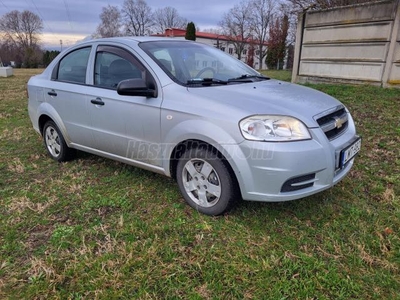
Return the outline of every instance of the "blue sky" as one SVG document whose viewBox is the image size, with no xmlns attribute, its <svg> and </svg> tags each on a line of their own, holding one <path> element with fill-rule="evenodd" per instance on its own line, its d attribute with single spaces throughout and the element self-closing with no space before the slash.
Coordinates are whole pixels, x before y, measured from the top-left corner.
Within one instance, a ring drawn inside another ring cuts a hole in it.
<svg viewBox="0 0 400 300">
<path fill-rule="evenodd" d="M 0 16 L 12 10 L 17 10 L 22 11 L 27 9 L 39 15 L 44 22 L 44 27 L 42 39 L 42 44 L 46 47 L 55 47 L 60 46 L 60 40 L 63 40 L 63 46 L 69 46 L 90 35 L 95 31 L 99 22 L 99 16 L 103 7 L 109 4 L 122 8 L 123 0 L 108 1 L 100 0 L 0 0 Z M 157 0 L 147 0 L 148 5 L 154 9 L 170 6 L 175 7 L 181 16 L 193 22 L 202 29 L 212 28 L 217 26 L 219 21 L 223 18 L 221 16 L 241 0 L 229 1 L 231 0 L 203 0 L 199 1 L 181 0 L 173 0 L 169 1 Z"/>
</svg>

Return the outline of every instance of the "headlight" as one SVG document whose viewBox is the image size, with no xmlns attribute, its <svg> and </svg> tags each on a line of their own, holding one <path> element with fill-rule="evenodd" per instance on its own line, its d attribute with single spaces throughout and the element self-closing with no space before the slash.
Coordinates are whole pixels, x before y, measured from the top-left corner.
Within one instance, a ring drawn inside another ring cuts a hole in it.
<svg viewBox="0 0 400 300">
<path fill-rule="evenodd" d="M 257 116 L 254 116 L 243 119 L 239 124 L 242 134 L 246 140 L 263 141 L 290 141 L 311 139 L 311 135 L 305 125 L 300 121 L 292 117 L 273 115 L 261 115 Z"/>
</svg>

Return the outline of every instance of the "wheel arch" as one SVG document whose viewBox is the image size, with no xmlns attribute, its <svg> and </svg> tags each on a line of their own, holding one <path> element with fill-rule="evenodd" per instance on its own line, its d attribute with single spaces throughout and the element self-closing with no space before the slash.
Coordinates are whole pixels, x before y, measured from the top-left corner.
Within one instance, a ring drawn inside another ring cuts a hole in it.
<svg viewBox="0 0 400 300">
<path fill-rule="evenodd" d="M 63 122 L 61 118 L 57 112 L 52 106 L 47 103 L 42 103 L 38 110 L 38 127 L 41 135 L 43 134 L 43 130 L 44 126 L 47 121 L 53 121 L 57 126 L 61 132 L 65 141 L 68 146 L 70 146 L 70 139 Z"/>
<path fill-rule="evenodd" d="M 45 114 L 43 114 L 39 117 L 38 122 L 39 130 L 41 135 L 43 135 L 43 133 L 44 125 L 49 121 L 53 121 L 54 123 L 54 120 L 49 116 Z"/>
<path fill-rule="evenodd" d="M 240 194 L 240 187 L 238 179 L 235 171 L 233 166 L 231 165 L 229 157 L 228 158 L 218 149 L 213 145 L 205 141 L 198 139 L 188 139 L 182 141 L 175 146 L 172 151 L 169 160 L 169 171 L 172 178 L 176 181 L 176 177 L 177 165 L 179 160 L 186 151 L 193 148 L 202 147 L 212 152 L 217 155 L 228 169 L 237 188 Z M 226 151 L 223 152 L 227 153 Z"/>
</svg>

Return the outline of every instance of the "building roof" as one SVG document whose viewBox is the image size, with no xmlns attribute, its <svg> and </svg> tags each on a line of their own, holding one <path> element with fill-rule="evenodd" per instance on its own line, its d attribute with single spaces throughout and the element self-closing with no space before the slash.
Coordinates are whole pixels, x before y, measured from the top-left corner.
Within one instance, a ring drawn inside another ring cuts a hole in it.
<svg viewBox="0 0 400 300">
<path fill-rule="evenodd" d="M 167 28 L 164 33 L 160 34 L 156 34 L 152 36 L 167 37 L 185 37 L 186 33 L 186 29 L 172 28 Z M 213 33 L 196 31 L 196 38 L 200 38 L 225 40 L 227 41 L 232 40 L 226 36 L 221 34 L 217 34 Z"/>
<path fill-rule="evenodd" d="M 201 38 L 217 40 L 226 41 L 232 41 L 234 40 L 239 42 L 240 38 L 235 39 L 235 38 L 227 36 L 226 35 L 207 32 L 204 32 L 196 31 L 196 38 Z M 160 34 L 155 34 L 151 36 L 166 37 L 185 37 L 186 33 L 186 29 L 172 28 L 167 28 L 164 33 Z M 244 42 L 248 43 L 252 42 L 257 43 L 257 40 L 248 39 Z M 267 45 L 267 42 L 263 44 Z"/>
</svg>

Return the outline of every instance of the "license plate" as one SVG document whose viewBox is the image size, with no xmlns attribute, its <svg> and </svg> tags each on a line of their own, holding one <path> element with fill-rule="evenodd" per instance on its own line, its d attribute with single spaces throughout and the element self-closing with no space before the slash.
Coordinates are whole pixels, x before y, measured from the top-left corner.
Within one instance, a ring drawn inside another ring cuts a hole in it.
<svg viewBox="0 0 400 300">
<path fill-rule="evenodd" d="M 357 155 L 361 148 L 361 138 L 358 138 L 355 142 L 346 148 L 341 151 L 340 158 L 340 168 L 343 168 L 346 164 L 348 162 Z"/>
</svg>

